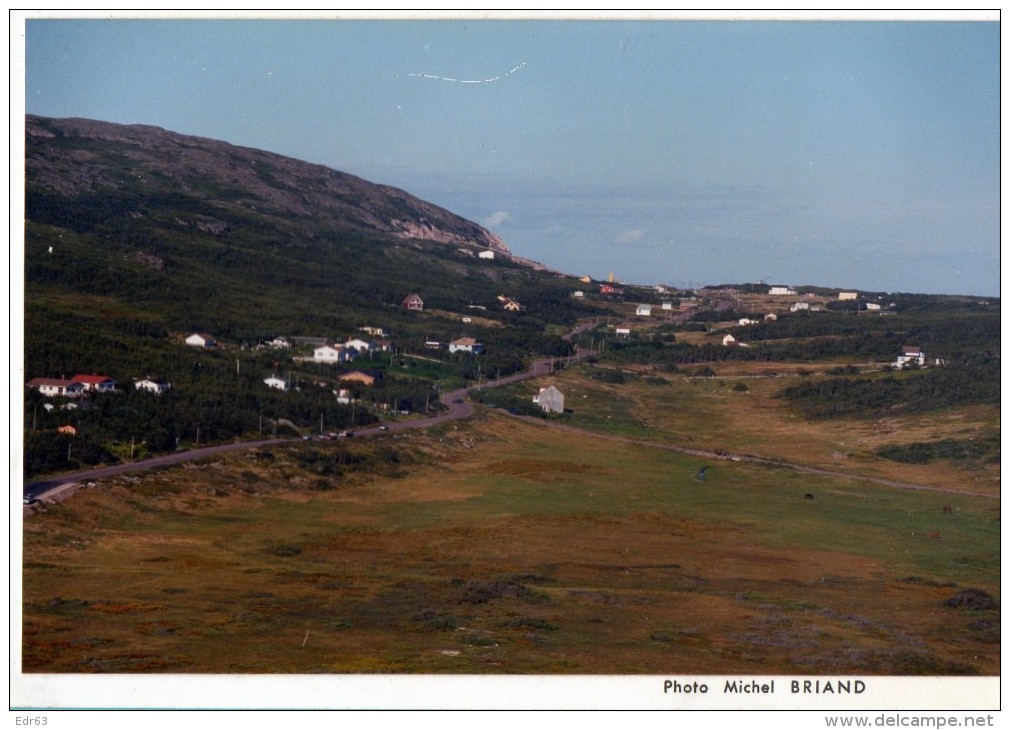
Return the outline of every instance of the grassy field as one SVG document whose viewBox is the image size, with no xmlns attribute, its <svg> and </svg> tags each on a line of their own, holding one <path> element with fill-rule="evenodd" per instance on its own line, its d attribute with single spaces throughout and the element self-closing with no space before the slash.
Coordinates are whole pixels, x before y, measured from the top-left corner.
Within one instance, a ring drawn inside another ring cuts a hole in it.
<svg viewBox="0 0 1010 730">
<path fill-rule="evenodd" d="M 676 438 L 676 417 L 644 414 L 637 400 L 653 388 L 666 406 L 693 396 L 695 406 L 720 399 L 718 383 L 676 385 L 636 384 L 636 396 L 581 425 L 601 430 L 596 436 L 491 413 L 465 425 L 383 439 L 405 457 L 400 467 L 380 475 L 319 470 L 320 457 L 350 463 L 346 449 L 368 451 L 380 445 L 311 443 L 242 454 L 207 463 L 105 482 L 25 518 L 23 661 L 27 672 L 646 673 L 735 673 L 997 675 L 1000 667 L 998 610 L 984 599 L 999 599 L 999 502 L 992 498 L 881 487 L 853 478 L 810 477 L 788 469 L 721 460 L 717 463 L 606 437 L 640 433 Z M 574 400 L 571 421 L 583 416 L 577 400 L 603 400 L 609 386 L 586 379 L 586 398 Z M 973 600 L 959 608 L 945 603 L 959 594 Z M 713 422 L 723 410 L 712 404 Z"/>
<path fill-rule="evenodd" d="M 899 416 L 877 419 L 837 419 L 810 422 L 788 407 L 788 403 L 776 394 L 801 378 L 798 372 L 814 370 L 809 366 L 784 366 L 761 363 L 719 363 L 716 377 L 688 377 L 680 374 L 624 372 L 625 383 L 609 383 L 590 377 L 601 368 L 578 368 L 558 373 L 550 380 L 565 392 L 567 414 L 556 422 L 599 433 L 670 444 L 707 451 L 723 450 L 843 473 L 930 486 L 938 489 L 1000 496 L 999 462 L 955 463 L 940 461 L 922 465 L 901 463 L 878 457 L 875 452 L 882 447 L 951 438 L 966 440 L 999 437 L 1000 417 L 998 406 L 973 406 L 947 410 L 930 415 Z M 529 397 L 549 381 L 528 381 L 514 388 Z"/>
</svg>

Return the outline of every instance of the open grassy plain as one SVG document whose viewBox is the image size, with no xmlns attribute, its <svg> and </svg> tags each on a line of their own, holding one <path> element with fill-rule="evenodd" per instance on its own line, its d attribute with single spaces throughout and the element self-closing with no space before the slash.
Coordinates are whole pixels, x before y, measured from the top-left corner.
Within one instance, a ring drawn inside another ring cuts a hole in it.
<svg viewBox="0 0 1010 730">
<path fill-rule="evenodd" d="M 488 411 L 465 424 L 366 443 L 311 442 L 233 455 L 215 461 L 105 482 L 25 518 L 23 661 L 27 672 L 644 673 L 733 673 L 997 675 L 999 664 L 999 501 L 993 497 L 891 488 L 852 478 L 804 475 L 790 468 L 702 458 L 622 440 L 623 436 L 734 450 L 772 448 L 780 440 L 744 429 L 736 442 L 719 437 L 720 423 L 771 394 L 755 382 L 745 394 L 713 381 L 603 385 L 574 370 L 560 378 L 574 412 L 558 422 L 537 423 Z M 772 455 L 799 459 L 806 448 L 835 449 L 833 438 L 854 443 L 838 470 L 861 471 L 855 426 L 836 438 L 824 433 L 777 446 Z M 324 468 L 328 464 L 364 463 L 377 450 L 402 457 L 380 473 Z M 556 428 L 574 424 L 600 434 Z"/>
<path fill-rule="evenodd" d="M 610 435 L 713 452 L 723 451 L 841 473 L 927 486 L 938 490 L 1000 496 L 999 458 L 909 464 L 882 458 L 875 453 L 883 447 L 941 440 L 976 441 L 999 440 L 1000 415 L 998 406 L 976 405 L 948 409 L 931 414 L 901 415 L 873 419 L 845 418 L 807 420 L 778 395 L 785 387 L 827 369 L 823 366 L 728 362 L 715 365 L 717 377 L 696 377 L 652 371 L 643 373 L 621 370 L 625 383 L 611 383 L 591 376 L 605 370 L 617 370 L 616 366 L 581 367 L 559 372 L 550 380 L 565 392 L 567 414 L 553 423 Z M 530 398 L 547 380 L 513 385 L 514 392 Z"/>
</svg>

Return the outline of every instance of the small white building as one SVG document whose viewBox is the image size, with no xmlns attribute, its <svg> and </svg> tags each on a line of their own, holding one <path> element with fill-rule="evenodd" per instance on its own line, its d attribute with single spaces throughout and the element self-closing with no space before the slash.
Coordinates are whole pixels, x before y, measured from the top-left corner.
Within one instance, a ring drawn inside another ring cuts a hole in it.
<svg viewBox="0 0 1010 730">
<path fill-rule="evenodd" d="M 723 337 L 722 342 L 723 346 L 729 346 L 736 345 L 737 341 L 735 337 L 731 334 L 728 334 Z"/>
<path fill-rule="evenodd" d="M 168 381 L 149 379 L 145 378 L 140 380 L 135 381 L 135 389 L 147 391 L 156 395 L 160 395 L 170 390 L 172 386 Z"/>
<path fill-rule="evenodd" d="M 807 302 L 796 302 L 790 307 L 790 311 L 794 312 L 799 311 L 810 311 L 810 304 Z"/>
<path fill-rule="evenodd" d="M 652 305 L 646 304 L 639 304 L 636 308 L 636 312 L 635 312 L 637 316 L 651 316 L 652 309 Z"/>
<path fill-rule="evenodd" d="M 540 389 L 538 395 L 533 397 L 533 402 L 540 406 L 545 412 L 564 413 L 564 396 L 562 392 L 553 385 L 544 388 Z"/>
<path fill-rule="evenodd" d="M 673 311 L 673 301 L 662 301 L 661 306 L 662 310 L 667 311 Z"/>
<path fill-rule="evenodd" d="M 866 302 L 866 309 L 869 311 L 881 311 L 881 305 L 876 303 L 870 302 Z"/>
<path fill-rule="evenodd" d="M 342 345 L 325 345 L 314 349 L 313 359 L 315 362 L 328 363 L 337 363 L 348 362 L 354 359 L 357 351 L 346 347 Z"/>
<path fill-rule="evenodd" d="M 858 298 L 858 292 L 839 292 L 838 297 L 838 301 L 852 301 Z"/>
<path fill-rule="evenodd" d="M 487 250 L 489 251 L 482 251 L 477 255 L 481 259 L 492 260 L 496 257 L 493 251 Z"/>
<path fill-rule="evenodd" d="M 360 354 L 366 354 L 374 349 L 373 343 L 357 338 L 352 338 L 344 343 L 343 347 L 356 350 Z"/>
<path fill-rule="evenodd" d="M 275 349 L 290 349 L 292 343 L 287 338 L 279 336 L 265 343 L 265 346 Z"/>
<path fill-rule="evenodd" d="M 450 353 L 461 352 L 475 353 L 479 354 L 484 352 L 484 346 L 473 338 L 465 337 L 453 341 L 449 343 L 449 349 Z"/>
<path fill-rule="evenodd" d="M 290 382 L 274 375 L 263 380 L 267 386 L 278 390 L 285 391 L 290 389 Z"/>
<path fill-rule="evenodd" d="M 191 346 L 200 347 L 212 347 L 216 346 L 216 340 L 211 335 L 204 333 L 196 333 L 186 337 L 186 344 Z"/>
<path fill-rule="evenodd" d="M 771 286 L 769 290 L 768 294 L 772 296 L 794 296 L 797 294 L 796 290 L 786 286 Z"/>
<path fill-rule="evenodd" d="M 913 364 L 920 366 L 925 365 L 926 356 L 920 347 L 906 346 L 902 349 L 902 353 L 893 364 L 894 367 L 901 369 L 909 366 Z"/>
</svg>

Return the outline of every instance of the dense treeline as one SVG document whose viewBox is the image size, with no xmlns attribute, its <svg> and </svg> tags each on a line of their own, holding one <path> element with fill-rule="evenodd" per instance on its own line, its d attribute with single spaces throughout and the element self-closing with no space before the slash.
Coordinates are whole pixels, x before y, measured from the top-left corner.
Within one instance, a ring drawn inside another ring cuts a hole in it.
<svg viewBox="0 0 1010 730">
<path fill-rule="evenodd" d="M 927 464 L 940 459 L 964 465 L 970 468 L 986 463 L 1000 463 L 1000 445 L 998 435 L 974 440 L 943 439 L 936 441 L 887 446 L 878 450 L 877 455 L 890 460 L 913 464 Z"/>
<path fill-rule="evenodd" d="M 896 356 L 902 346 L 911 345 L 921 347 L 930 357 L 956 358 L 967 354 L 998 350 L 1000 335 L 1000 315 L 997 307 L 981 307 L 977 303 L 941 309 L 914 310 L 891 316 L 881 317 L 871 313 L 852 316 L 829 313 L 799 313 L 738 329 L 740 336 L 750 342 L 771 343 L 791 339 L 826 338 L 814 348 L 830 348 L 832 340 L 841 342 L 844 349 L 853 348 L 856 356 L 879 354 L 884 358 Z M 795 347 L 791 343 L 776 347 Z"/>
<path fill-rule="evenodd" d="M 796 405 L 807 418 L 822 419 L 846 416 L 877 418 L 889 415 L 923 413 L 958 406 L 978 404 L 1000 404 L 1000 376 L 998 359 L 982 359 L 941 367 L 870 378 L 864 377 L 816 379 L 786 388 L 778 394 Z"/>
</svg>

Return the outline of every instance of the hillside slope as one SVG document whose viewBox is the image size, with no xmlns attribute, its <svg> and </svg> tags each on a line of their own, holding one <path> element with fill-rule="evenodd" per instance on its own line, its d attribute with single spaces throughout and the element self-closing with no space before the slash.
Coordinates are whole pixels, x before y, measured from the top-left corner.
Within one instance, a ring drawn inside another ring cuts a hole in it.
<svg viewBox="0 0 1010 730">
<path fill-rule="evenodd" d="M 313 238 L 321 227 L 388 235 L 398 239 L 431 241 L 450 245 L 491 249 L 508 257 L 508 248 L 496 235 L 474 223 L 393 187 L 373 184 L 358 177 L 280 155 L 203 138 L 182 135 L 147 125 L 119 125 L 84 119 L 47 119 L 28 115 L 26 119 L 26 171 L 32 205 L 55 194 L 66 199 L 106 201 L 124 196 L 132 204 L 127 211 L 132 217 L 143 216 L 145 204 L 150 205 L 158 198 L 177 199 L 187 196 L 199 210 L 173 222 L 180 230 L 194 229 L 219 236 L 234 231 L 252 214 L 283 220 L 288 231 Z"/>
<path fill-rule="evenodd" d="M 73 306 L 62 306 L 62 314 L 80 315 L 87 307 L 80 297 L 111 297 L 130 311 L 132 320 L 149 319 L 170 330 L 209 330 L 221 337 L 245 337 L 273 333 L 331 336 L 396 305 L 411 292 L 419 292 L 429 308 L 455 310 L 471 305 L 494 307 L 501 292 L 533 302 L 545 298 L 553 313 L 568 319 L 557 277 L 536 263 L 513 257 L 502 239 L 479 225 L 404 192 L 321 166 L 262 151 L 144 126 L 127 126 L 80 119 L 59 120 L 29 116 L 26 120 L 26 280 L 29 319 L 35 307 L 49 308 L 72 293 Z M 397 325 L 397 314 L 387 311 L 389 324 Z M 476 256 L 481 251 L 493 254 L 493 262 Z"/>
</svg>

